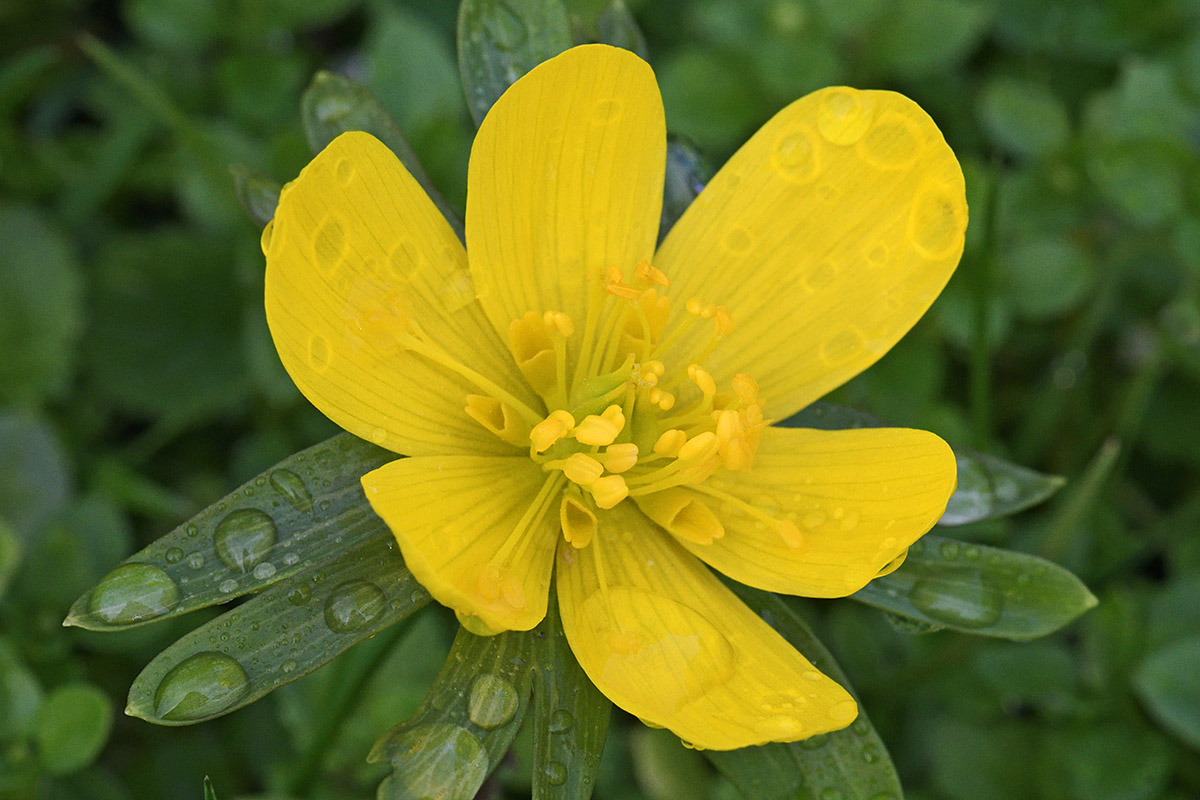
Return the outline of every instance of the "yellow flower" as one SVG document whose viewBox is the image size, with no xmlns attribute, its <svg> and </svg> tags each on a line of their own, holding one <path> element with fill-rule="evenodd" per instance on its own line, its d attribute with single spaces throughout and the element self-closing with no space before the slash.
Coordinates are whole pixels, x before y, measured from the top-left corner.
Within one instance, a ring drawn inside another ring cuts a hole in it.
<svg viewBox="0 0 1200 800">
<path fill-rule="evenodd" d="M 469 166 L 465 248 L 399 160 L 367 133 L 347 133 L 332 143 L 282 192 L 274 224 L 264 233 L 267 320 L 283 363 L 305 396 L 345 430 L 408 456 L 363 476 L 365 494 L 396 536 L 408 566 L 433 595 L 477 632 L 531 629 L 544 617 L 553 569 L 566 637 L 587 675 L 616 705 L 703 748 L 722 749 L 801 738 L 844 727 L 857 716 L 856 702 L 744 605 L 704 565 L 757 588 L 810 597 L 845 597 L 896 563 L 940 515 L 955 484 L 954 455 L 937 436 L 908 429 L 825 431 L 771 427 L 875 362 L 915 323 L 945 285 L 961 255 L 967 215 L 961 169 L 934 123 L 912 101 L 891 92 L 830 88 L 795 101 L 763 126 L 713 179 L 656 250 L 665 161 L 665 115 L 650 66 L 626 51 L 592 44 L 574 48 L 530 71 L 501 97 L 477 131 Z"/>
</svg>

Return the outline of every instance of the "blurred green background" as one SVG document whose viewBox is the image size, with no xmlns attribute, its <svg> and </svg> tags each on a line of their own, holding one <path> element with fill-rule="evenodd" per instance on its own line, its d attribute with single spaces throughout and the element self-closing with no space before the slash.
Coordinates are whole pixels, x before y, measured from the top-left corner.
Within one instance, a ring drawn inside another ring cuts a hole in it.
<svg viewBox="0 0 1200 800">
<path fill-rule="evenodd" d="M 939 123 L 967 172 L 972 221 L 962 267 L 932 311 L 892 353 L 833 398 L 1070 480 L 1049 506 L 1008 520 L 954 529 L 952 535 L 1040 554 L 1075 570 L 1101 600 L 1096 609 L 1057 636 L 1021 645 L 940 632 L 918 637 L 854 602 L 808 603 L 811 619 L 850 676 L 893 756 L 910 798 L 1131 800 L 1200 797 L 1200 4 L 1186 0 L 648 0 L 630 3 L 662 87 L 670 130 L 692 141 L 717 167 L 756 127 L 789 101 L 829 83 L 900 90 L 919 101 Z M 336 432 L 296 391 L 278 363 L 264 323 L 258 230 L 237 205 L 228 165 L 238 162 L 285 181 L 308 161 L 298 100 L 316 70 L 327 69 L 366 83 L 395 116 L 442 193 L 461 209 L 472 129 L 454 55 L 455 2 L 428 0 L 0 0 L 0 798 L 199 798 L 206 773 L 222 798 L 269 794 L 320 764 L 301 792 L 311 798 L 367 798 L 385 770 L 364 764 L 371 741 L 414 709 L 445 656 L 454 618 L 427 614 L 364 689 L 350 723 L 330 748 L 313 743 L 342 660 L 227 718 L 189 728 L 158 728 L 120 714 L 128 684 L 152 656 L 211 612 L 128 633 L 99 635 L 60 627 L 69 604 L 121 559 L 274 462 Z M 732 787 L 671 736 L 622 718 L 612 726 L 596 798 L 732 798 Z M 528 739 L 522 739 L 482 797 L 528 796 Z M 571 1 L 579 39 L 594 39 L 605 0 Z"/>
</svg>

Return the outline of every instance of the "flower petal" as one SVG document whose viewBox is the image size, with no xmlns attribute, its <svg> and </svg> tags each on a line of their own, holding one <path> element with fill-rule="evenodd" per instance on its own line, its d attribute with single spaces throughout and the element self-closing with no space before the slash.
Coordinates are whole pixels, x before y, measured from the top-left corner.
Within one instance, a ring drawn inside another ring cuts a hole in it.
<svg viewBox="0 0 1200 800">
<path fill-rule="evenodd" d="M 558 524 L 557 501 L 561 475 L 549 476 L 527 457 L 463 456 L 433 456 L 399 459 L 365 475 L 361 481 L 374 511 L 391 527 L 409 569 L 436 600 L 464 615 L 476 617 L 491 630 L 529 630 L 545 616 Z"/>
<path fill-rule="evenodd" d="M 559 311 L 571 315 L 577 330 L 570 343 L 577 354 L 585 331 L 589 285 L 600 292 L 599 274 L 612 265 L 631 275 L 638 262 L 652 259 L 660 217 L 665 163 L 665 125 L 661 100 L 650 65 L 628 51 L 604 45 L 582 45 L 538 65 L 508 89 L 485 116 L 474 141 L 469 164 L 466 233 L 471 271 L 486 313 L 504 337 L 511 323 L 527 312 Z"/>
<path fill-rule="evenodd" d="M 414 322 L 444 351 L 530 405 L 535 403 L 509 354 L 476 303 L 461 243 L 421 188 L 390 150 L 368 133 L 344 133 L 324 149 L 282 193 L 274 221 L 264 233 L 267 320 L 281 360 L 300 390 L 319 410 L 350 432 L 401 453 L 426 454 L 454 452 L 511 453 L 515 450 L 464 413 L 468 394 L 486 394 L 477 384 L 404 347 L 397 340 Z"/>
<path fill-rule="evenodd" d="M 726 528 L 724 537 L 703 546 L 678 537 L 681 544 L 712 567 L 742 583 L 767 590 L 810 597 L 837 597 L 849 595 L 883 572 L 936 523 L 956 485 L 956 462 L 950 447 L 934 434 L 918 430 L 885 428 L 830 431 L 766 428 L 751 472 L 719 472 L 698 488 L 686 490 L 713 510 Z M 785 521 L 785 529 L 771 523 L 771 519 Z"/>
<path fill-rule="evenodd" d="M 559 547 L 557 588 L 565 634 L 577 659 L 593 683 L 614 703 L 650 724 L 665 727 L 697 747 L 724 750 L 775 741 L 792 741 L 847 726 L 857 716 L 857 704 L 841 686 L 823 675 L 701 565 L 627 502 L 601 514 L 600 527 L 591 545 L 579 551 L 568 545 Z"/>
<path fill-rule="evenodd" d="M 818 91 L 792 103 L 765 124 L 722 168 L 670 232 L 654 262 L 672 281 L 672 294 L 681 301 L 693 296 L 728 307 L 735 329 L 704 363 L 718 383 L 742 371 L 759 381 L 768 418 L 784 419 L 863 370 L 889 350 L 928 308 L 949 279 L 962 253 L 967 214 L 962 171 L 935 124 L 915 103 L 896 93 L 835 87 Z M 685 365 L 709 340 L 708 326 L 697 326 L 666 357 Z M 682 301 L 673 303 L 671 326 L 686 315 Z"/>
</svg>

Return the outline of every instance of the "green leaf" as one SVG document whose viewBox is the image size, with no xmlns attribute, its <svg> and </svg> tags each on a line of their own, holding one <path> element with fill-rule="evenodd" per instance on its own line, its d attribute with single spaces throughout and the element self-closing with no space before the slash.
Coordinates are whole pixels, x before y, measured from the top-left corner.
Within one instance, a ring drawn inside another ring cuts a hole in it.
<svg viewBox="0 0 1200 800">
<path fill-rule="evenodd" d="M 210 778 L 206 775 L 203 782 L 203 796 L 204 800 L 217 800 L 217 796 Z"/>
<path fill-rule="evenodd" d="M 241 165 L 231 166 L 237 198 L 249 217 L 261 228 L 273 219 L 282 187 L 279 183 L 256 171 Z"/>
<path fill-rule="evenodd" d="M 67 463 L 58 440 L 51 428 L 40 420 L 0 414 L 0 508 L 18 540 L 28 547 L 47 523 L 62 511 L 67 501 L 70 485 Z"/>
<path fill-rule="evenodd" d="M 344 433 L 287 458 L 126 560 L 74 603 L 65 624 L 96 630 L 123 629 L 177 616 L 195 609 L 218 604 L 277 583 L 313 565 L 324 563 L 363 541 L 378 539 L 388 530 L 370 508 L 359 483 L 363 474 L 395 458 L 394 454 Z"/>
<path fill-rule="evenodd" d="M 910 548 L 905 563 L 894 573 L 876 579 L 851 597 L 855 600 L 917 621 L 975 634 L 1018 640 L 1030 640 L 1057 630 L 1096 605 L 1096 598 L 1071 572 L 1039 557 L 981 545 L 969 544 L 928 534 Z"/>
<path fill-rule="evenodd" d="M 889 754 L 860 704 L 858 719 L 846 729 L 793 743 L 776 743 L 730 751 L 706 751 L 706 755 L 746 798 L 757 800 L 789 800 L 800 797 L 902 798 L 902 790 Z M 847 678 L 828 651 L 815 636 L 801 617 L 776 595 L 730 582 L 731 588 L 756 612 L 820 670 L 852 692 Z"/>
<path fill-rule="evenodd" d="M 891 6 L 888 14 L 874 29 L 874 36 L 866 43 L 864 51 L 880 70 L 897 77 L 918 78 L 949 69 L 964 60 L 986 34 L 994 11 L 989 4 L 967 0 L 897 0 Z"/>
<path fill-rule="evenodd" d="M 1061 477 L 1045 475 L 989 455 L 963 448 L 955 448 L 958 472 L 958 484 L 938 525 L 955 526 L 1011 515 L 1043 502 L 1057 491 L 1065 482 Z M 817 402 L 779 424 L 785 427 L 799 427 L 832 430 L 888 426 L 885 422 L 863 411 L 831 403 Z"/>
<path fill-rule="evenodd" d="M 623 0 L 614 0 L 599 16 L 597 22 L 598 41 L 607 44 L 628 50 L 636 54 L 644 60 L 649 60 L 647 42 L 636 21 Z"/>
<path fill-rule="evenodd" d="M 470 800 L 503 757 L 521 725 L 526 711 L 533 679 L 531 665 L 537 637 L 533 632 L 506 632 L 484 638 L 460 629 L 444 666 L 422 704 L 410 719 L 391 728 L 376 744 L 368 758 L 372 763 L 390 762 L 394 772 L 379 786 L 378 797 L 382 800 L 416 800 L 432 796 L 446 800 Z"/>
<path fill-rule="evenodd" d="M 105 693 L 91 684 L 75 683 L 58 687 L 45 700 L 39 712 L 34 733 L 43 766 L 50 774 L 63 775 L 77 771 L 88 765 L 98 754 L 105 744 L 112 726 L 112 711 Z"/>
<path fill-rule="evenodd" d="M 4 520 L 0 519 L 0 599 L 4 596 L 10 581 L 20 562 L 22 554 L 22 549 L 14 531 Z"/>
<path fill-rule="evenodd" d="M 659 243 L 663 240 L 674 225 L 704 188 L 712 173 L 699 152 L 684 140 L 672 137 L 668 142 L 667 148 L 663 203 L 659 235 Z"/>
<path fill-rule="evenodd" d="M 0 406 L 35 406 L 47 396 L 63 388 L 73 369 L 75 345 L 82 328 L 82 289 L 79 263 L 69 237 L 36 208 L 0 203 L 0 241 L 4 242 L 4 265 L 0 272 L 0 349 L 5 355 L 0 361 Z"/>
<path fill-rule="evenodd" d="M 1067 109 L 1049 87 L 1040 82 L 1024 79 L 1001 77 L 990 81 L 980 94 L 977 112 L 981 125 L 995 143 L 1011 152 L 1021 155 L 1042 156 L 1058 151 L 1065 145 L 1070 135 L 1070 122 Z"/>
<path fill-rule="evenodd" d="M 187 725 L 224 715 L 314 671 L 354 644 L 375 635 L 424 607 L 431 599 L 404 564 L 387 529 L 330 561 L 316 566 L 275 585 L 255 597 L 193 631 L 159 654 L 136 678 L 129 692 L 128 714 L 162 725 Z"/>
<path fill-rule="evenodd" d="M 13 647 L 4 639 L 0 637 L 0 738 L 9 739 L 23 738 L 31 733 L 37 723 L 39 711 L 43 702 L 43 693 L 37 678 L 18 658 Z"/>
<path fill-rule="evenodd" d="M 509 86 L 535 66 L 571 47 L 573 43 L 569 17 L 561 0 L 523 0 L 519 3 L 500 0 L 463 0 L 459 8 L 457 37 L 459 65 L 469 109 L 476 125 L 480 124 L 491 106 Z"/>
<path fill-rule="evenodd" d="M 600 766 L 600 757 L 607 734 L 612 704 L 591 682 L 578 664 L 566 640 L 561 624 L 555 592 L 552 588 L 546 617 L 537 632 L 534 681 L 533 781 L 532 796 L 535 800 L 588 800 Z"/>
<path fill-rule="evenodd" d="M 1200 748 L 1200 672 L 1196 669 L 1200 662 L 1200 635 L 1177 640 L 1150 653 L 1133 675 L 1133 686 L 1149 712 L 1161 726 L 1192 747 Z"/>
<path fill-rule="evenodd" d="M 318 72 L 301 99 L 301 116 L 306 137 L 314 154 L 318 153 L 338 136 L 347 131 L 362 131 L 372 134 L 392 151 L 421 186 L 461 238 L 463 234 L 463 224 L 433 185 L 398 124 L 368 89 L 346 78 L 327 72 Z"/>
</svg>

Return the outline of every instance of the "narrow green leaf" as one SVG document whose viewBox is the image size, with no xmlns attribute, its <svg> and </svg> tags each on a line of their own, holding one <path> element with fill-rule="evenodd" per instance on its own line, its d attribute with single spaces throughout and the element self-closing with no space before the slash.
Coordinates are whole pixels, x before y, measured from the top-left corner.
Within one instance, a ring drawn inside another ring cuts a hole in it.
<svg viewBox="0 0 1200 800">
<path fill-rule="evenodd" d="M 459 8 L 457 40 L 459 65 L 469 108 L 476 125 L 480 124 L 487 112 L 504 91 L 520 77 L 539 64 L 571 47 L 573 43 L 569 18 L 562 0 L 523 0 L 519 3 L 500 0 L 463 0 Z"/>
<path fill-rule="evenodd" d="M 989 455 L 964 448 L 954 447 L 958 470 L 958 484 L 938 525 L 955 526 L 1011 515 L 1043 502 L 1065 484 L 1062 477 L 1045 475 Z M 817 402 L 779 424 L 786 427 L 799 427 L 833 430 L 872 427 L 884 427 L 888 424 L 865 412 L 832 403 Z"/>
<path fill-rule="evenodd" d="M 394 772 L 380 784 L 377 796 L 380 800 L 436 797 L 445 800 L 470 800 L 504 755 L 522 723 L 527 708 L 533 679 L 531 665 L 537 637 L 533 632 L 508 632 L 481 638 L 461 628 L 443 668 L 420 707 L 410 719 L 391 728 L 376 744 L 368 758 L 373 763 L 390 762 Z"/>
<path fill-rule="evenodd" d="M 234 181 L 237 199 L 249 217 L 257 224 L 260 229 L 273 219 L 281 190 L 281 185 L 270 178 L 248 167 L 234 164 L 230 168 Z"/>
<path fill-rule="evenodd" d="M 888 751 L 860 705 L 858 718 L 848 727 L 839 731 L 787 744 L 776 743 L 730 751 L 706 751 L 705 755 L 738 789 L 744 797 L 756 800 L 792 800 L 796 798 L 839 797 L 901 800 L 903 793 Z M 779 596 L 730 582 L 730 586 L 743 600 L 821 671 L 852 692 L 847 678 L 828 651 L 799 616 Z"/>
<path fill-rule="evenodd" d="M 130 689 L 127 713 L 161 725 L 187 725 L 217 717 L 247 705 L 275 689 L 307 675 L 359 641 L 375 635 L 425 606 L 431 599 L 403 563 L 390 533 L 385 529 L 330 561 L 277 584 L 218 618 L 199 627 L 159 654 L 137 677 Z"/>
<path fill-rule="evenodd" d="M 1058 565 L 1032 555 L 958 541 L 928 534 L 910 548 L 906 561 L 896 572 L 876 579 L 851 597 L 871 606 L 924 623 L 980 635 L 1019 640 L 1035 639 L 1061 628 L 1097 604 L 1097 600 L 1077 577 Z"/>
<path fill-rule="evenodd" d="M 50 774 L 63 775 L 75 772 L 87 766 L 100 752 L 107 740 L 112 726 L 113 716 L 109 701 L 104 692 L 91 684 L 75 683 L 58 687 L 47 697 L 38 714 L 34 735 L 42 765 Z"/>
<path fill-rule="evenodd" d="M 203 782 L 203 796 L 204 800 L 217 800 L 217 796 L 210 778 L 206 775 Z"/>
<path fill-rule="evenodd" d="M 1133 683 L 1135 690 L 1151 715 L 1161 726 L 1192 747 L 1200 748 L 1200 672 L 1196 669 L 1200 662 L 1200 636 L 1191 636 L 1173 642 L 1150 653 L 1134 674 Z"/>
<path fill-rule="evenodd" d="M 301 118 L 306 137 L 314 154 L 319 152 L 338 136 L 347 131 L 363 131 L 371 134 L 392 150 L 433 201 L 461 239 L 464 233 L 462 222 L 433 185 L 398 124 L 369 90 L 360 84 L 335 74 L 323 71 L 316 74 L 301 100 Z"/>
<path fill-rule="evenodd" d="M 126 560 L 75 602 L 64 624 L 96 630 L 125 629 L 168 618 L 260 590 L 313 565 L 327 561 L 364 540 L 377 538 L 388 530 L 369 507 L 358 480 L 363 474 L 395 458 L 394 454 L 344 433 L 287 458 Z"/>
<path fill-rule="evenodd" d="M 599 16 L 597 22 L 598 40 L 603 43 L 629 50 L 645 60 L 649 60 L 647 42 L 635 19 L 622 0 L 614 0 Z"/>
<path fill-rule="evenodd" d="M 607 733 L 612 704 L 590 681 L 574 657 L 563 632 L 555 593 L 552 589 L 546 618 L 538 628 L 535 654 L 533 768 L 532 796 L 534 800 L 587 800 L 591 795 Z"/>
<path fill-rule="evenodd" d="M 690 144 L 684 140 L 672 137 L 668 142 L 662 213 L 660 223 L 659 242 L 663 241 L 670 230 L 704 188 L 712 173 L 699 152 Z"/>
</svg>

